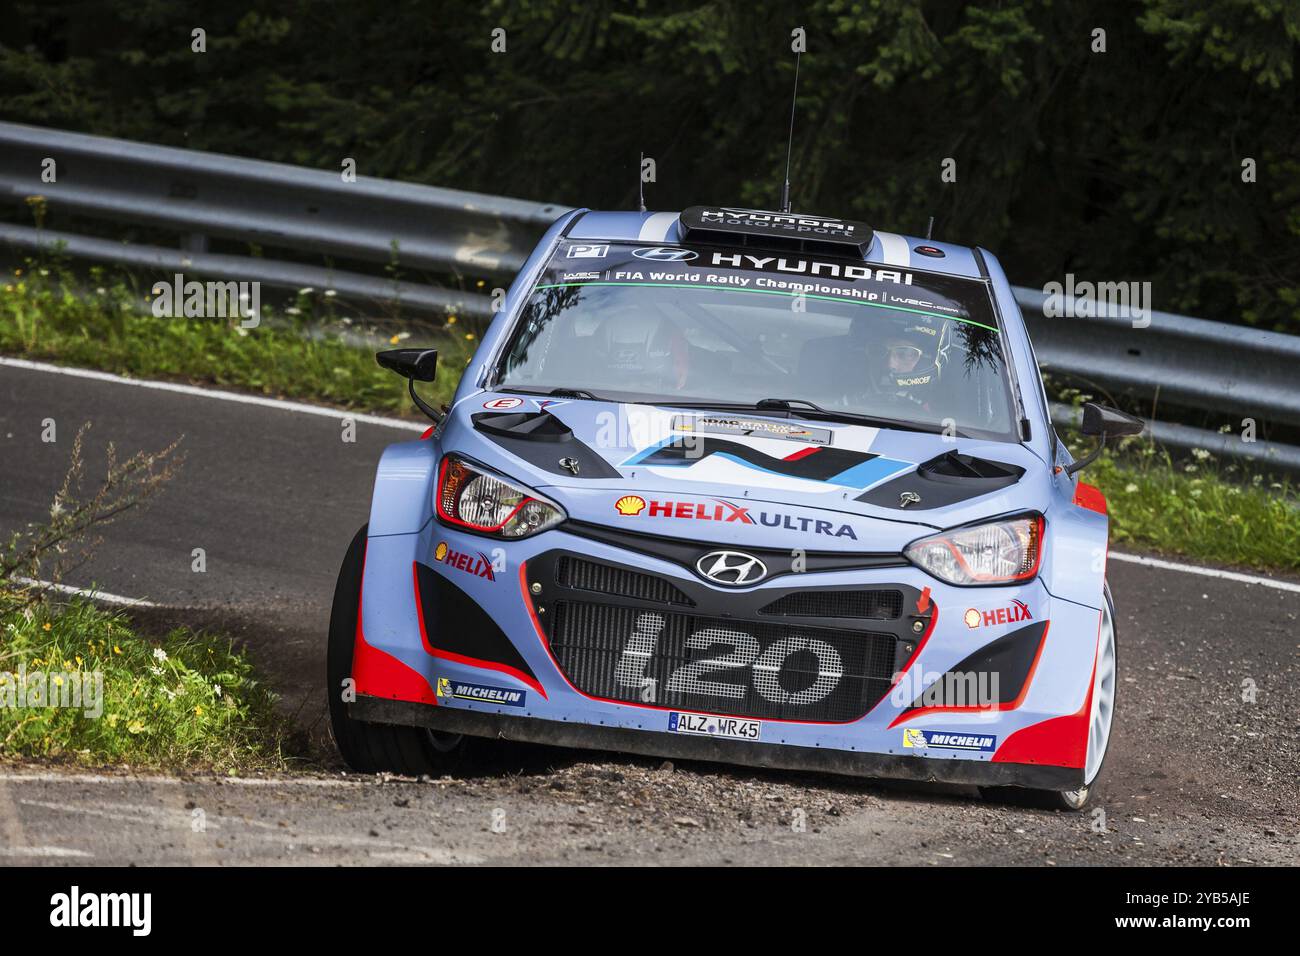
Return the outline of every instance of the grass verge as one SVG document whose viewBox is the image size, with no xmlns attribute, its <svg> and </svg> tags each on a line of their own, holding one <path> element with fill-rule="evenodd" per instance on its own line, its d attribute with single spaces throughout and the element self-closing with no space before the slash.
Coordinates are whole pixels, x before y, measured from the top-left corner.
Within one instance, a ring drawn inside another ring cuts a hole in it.
<svg viewBox="0 0 1300 956">
<path fill-rule="evenodd" d="M 1222 463 L 1203 451 L 1181 464 L 1148 443 L 1134 443 L 1117 456 L 1105 455 L 1081 474 L 1082 480 L 1098 486 L 1107 497 L 1112 548 L 1129 545 L 1170 555 L 1261 570 L 1300 571 L 1300 505 L 1294 485 L 1243 471 L 1239 465 Z"/>
<path fill-rule="evenodd" d="M 78 599 L 66 604 L 45 600 L 31 601 L 20 592 L 0 592 L 0 759 L 43 759 L 83 765 L 128 765 L 135 768 L 200 769 L 228 773 L 283 769 L 286 763 L 279 744 L 287 732 L 272 693 L 256 681 L 250 659 L 226 639 L 178 628 L 158 639 L 149 639 L 136 631 L 127 616 Z"/>
<path fill-rule="evenodd" d="M 240 329 L 238 319 L 172 318 L 153 315 L 149 296 L 101 268 L 91 268 L 85 289 L 61 262 L 29 262 L 0 281 L 0 353 L 141 377 L 205 384 L 383 414 L 413 415 L 403 380 L 376 365 L 373 350 L 355 345 L 359 337 L 383 335 L 375 325 L 362 325 L 339 313 L 328 290 L 301 289 L 293 304 L 277 311 L 264 307 L 258 328 Z M 419 345 L 440 349 L 440 380 L 421 389 L 436 402 L 448 402 L 476 342 L 475 334 L 451 315 L 419 340 L 401 332 L 385 336 L 392 345 Z"/>
</svg>

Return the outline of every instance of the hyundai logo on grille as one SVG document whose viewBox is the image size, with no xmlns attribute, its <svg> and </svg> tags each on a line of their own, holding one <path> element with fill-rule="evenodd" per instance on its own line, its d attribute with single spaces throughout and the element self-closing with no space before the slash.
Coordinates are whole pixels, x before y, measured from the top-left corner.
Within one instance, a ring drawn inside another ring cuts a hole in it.
<svg viewBox="0 0 1300 956">
<path fill-rule="evenodd" d="M 633 255 L 639 258 L 656 261 L 690 261 L 696 259 L 698 254 L 691 250 L 668 247 L 635 248 Z"/>
<path fill-rule="evenodd" d="M 715 551 L 706 554 L 697 561 L 696 568 L 703 577 L 718 584 L 733 586 L 749 585 L 762 580 L 768 573 L 767 568 L 761 560 L 749 554 L 733 551 Z"/>
</svg>

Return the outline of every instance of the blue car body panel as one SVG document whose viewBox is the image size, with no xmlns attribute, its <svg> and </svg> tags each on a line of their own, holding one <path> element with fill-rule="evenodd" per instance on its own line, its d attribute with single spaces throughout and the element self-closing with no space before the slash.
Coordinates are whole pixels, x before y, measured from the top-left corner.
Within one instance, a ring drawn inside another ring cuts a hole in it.
<svg viewBox="0 0 1300 956">
<path fill-rule="evenodd" d="M 876 233 L 865 260 L 988 281 L 1030 434 L 1021 442 L 959 439 L 955 449 L 1024 468 L 1019 482 L 945 506 L 902 511 L 859 500 L 862 494 L 955 447 L 939 435 L 788 418 L 790 422 L 828 431 L 836 448 L 869 450 L 873 458 L 834 474 L 812 478 L 782 474 L 780 439 L 753 439 L 747 456 L 723 453 L 676 464 L 647 460 L 673 436 L 683 411 L 575 398 L 548 399 L 483 388 L 534 284 L 560 238 L 673 244 L 680 239 L 677 213 L 567 212 L 547 232 L 518 275 L 460 382 L 448 416 L 426 439 L 390 445 L 378 467 L 369 525 L 359 625 L 366 645 L 419 676 L 435 698 L 417 706 L 600 729 L 677 737 L 694 728 L 706 736 L 733 714 L 678 710 L 648 702 L 603 699 L 578 689 L 562 669 L 546 638 L 552 583 L 529 572 L 558 552 L 598 564 L 629 567 L 694 594 L 706 589 L 724 602 L 729 589 L 706 582 L 681 563 L 647 551 L 630 551 L 610 535 L 643 536 L 670 550 L 676 542 L 720 548 L 808 551 L 829 559 L 866 553 L 898 556 L 909 543 L 938 531 L 1034 511 L 1044 518 L 1040 572 L 1023 584 L 963 588 L 945 583 L 901 559 L 880 567 L 802 571 L 800 589 L 900 589 L 926 607 L 914 640 L 899 637 L 902 669 L 889 693 L 855 719 L 811 721 L 766 717 L 738 730 L 757 738 L 717 741 L 719 759 L 727 759 L 727 748 L 799 748 L 896 758 L 927 779 L 982 779 L 955 773 L 954 765 L 1005 763 L 1004 782 L 1038 767 L 1056 768 L 1061 785 L 1078 782 L 1090 691 L 1103 601 L 1108 519 L 1055 465 L 1069 459 L 1055 438 L 1027 332 L 1002 269 L 990 253 L 913 237 Z M 504 542 L 441 522 L 434 506 L 440 464 L 452 453 L 531 489 L 563 508 L 569 521 L 534 536 Z M 568 477 L 519 456 L 475 427 L 471 418 L 499 400 L 518 412 L 545 409 L 589 445 L 608 467 L 609 477 Z M 912 706 L 927 688 L 999 641 L 1042 624 L 1027 676 L 1011 701 L 979 710 Z M 514 650 L 496 661 L 444 649 L 437 622 L 447 595 L 472 600 Z M 790 591 L 792 578 L 777 574 L 746 590 L 753 600 Z M 599 442 L 591 438 L 610 421 L 637 423 Z M 420 576 L 431 572 L 455 588 L 421 591 Z M 370 685 L 362 695 L 416 703 L 403 694 Z M 942 251 L 942 257 L 919 255 L 918 245 Z"/>
</svg>

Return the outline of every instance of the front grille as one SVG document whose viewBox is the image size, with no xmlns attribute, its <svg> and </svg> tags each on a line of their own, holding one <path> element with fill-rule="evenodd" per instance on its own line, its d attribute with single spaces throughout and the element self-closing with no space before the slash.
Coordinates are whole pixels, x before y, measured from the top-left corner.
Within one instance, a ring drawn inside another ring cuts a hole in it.
<svg viewBox="0 0 1300 956">
<path fill-rule="evenodd" d="M 672 611 L 561 600 L 551 605 L 550 646 L 567 679 L 587 695 L 627 702 L 759 718 L 816 721 L 850 721 L 862 717 L 888 691 L 895 666 L 896 638 L 890 634 L 791 625 L 780 622 L 745 622 Z"/>
<path fill-rule="evenodd" d="M 668 581 L 651 575 L 581 559 L 564 556 L 559 559 L 556 575 L 557 584 L 565 587 L 658 603 L 693 607 L 694 602 Z"/>
<path fill-rule="evenodd" d="M 763 607 L 759 613 L 765 615 L 813 618 L 841 618 L 887 620 L 895 620 L 902 614 L 903 596 L 899 590 L 864 590 L 825 591 L 797 591 L 789 593 Z"/>
</svg>

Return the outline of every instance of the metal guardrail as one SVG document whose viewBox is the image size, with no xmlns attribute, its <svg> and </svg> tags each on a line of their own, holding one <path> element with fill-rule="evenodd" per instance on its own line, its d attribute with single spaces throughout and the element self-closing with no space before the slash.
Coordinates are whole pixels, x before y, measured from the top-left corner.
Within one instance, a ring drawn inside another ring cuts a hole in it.
<svg viewBox="0 0 1300 956">
<path fill-rule="evenodd" d="M 567 207 L 366 177 L 345 183 L 340 173 L 0 122 L 0 203 L 19 207 L 38 194 L 58 220 L 69 214 L 103 222 L 168 230 L 180 235 L 180 248 L 132 244 L 24 225 L 0 223 L 0 242 L 28 252 L 58 248 L 67 256 L 171 273 L 178 272 L 265 283 L 268 287 L 334 289 L 344 298 L 377 302 L 417 314 L 491 315 L 488 295 L 364 272 L 364 264 L 397 264 L 401 271 L 424 270 L 441 280 L 461 276 L 489 279 L 504 287 L 522 264 L 542 232 Z M 1042 291 L 1015 288 L 1043 370 L 1083 384 L 1095 394 L 1124 393 L 1154 402 L 1300 426 L 1300 338 L 1155 311 L 1148 327 L 1137 329 L 1127 317 L 1048 318 Z M 1155 421 L 1151 433 L 1160 442 L 1180 449 L 1198 448 L 1300 473 L 1300 448 Z M 240 255 L 208 251 L 211 237 L 259 246 L 260 254 Z M 306 253 L 363 267 L 308 265 L 292 257 Z M 1074 411 L 1058 404 L 1052 411 L 1057 423 L 1070 424 Z M 54 159 L 56 182 L 42 182 L 43 162 Z"/>
<path fill-rule="evenodd" d="M 421 311 L 458 308 L 471 313 L 489 313 L 487 297 L 339 269 L 328 270 L 264 256 L 214 256 L 207 250 L 212 236 L 270 248 L 316 253 L 337 260 L 387 264 L 395 261 L 404 271 L 424 270 L 442 277 L 462 275 L 508 279 L 520 266 L 538 236 L 566 207 L 359 176 L 350 183 L 334 172 L 0 122 L 0 198 L 22 205 L 32 195 L 43 195 L 52 214 L 72 213 L 97 220 L 172 230 L 182 235 L 182 248 L 132 247 L 19 225 L 0 225 L 0 240 L 31 251 L 64 241 L 67 255 L 263 282 L 282 289 L 324 285 L 355 297 L 396 302 Z M 55 182 L 42 182 L 45 160 L 53 158 Z"/>
</svg>

